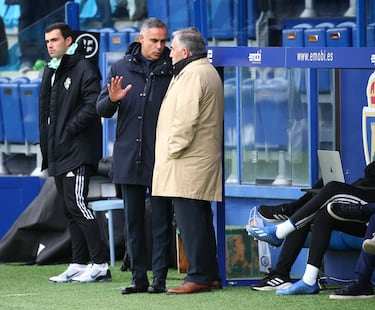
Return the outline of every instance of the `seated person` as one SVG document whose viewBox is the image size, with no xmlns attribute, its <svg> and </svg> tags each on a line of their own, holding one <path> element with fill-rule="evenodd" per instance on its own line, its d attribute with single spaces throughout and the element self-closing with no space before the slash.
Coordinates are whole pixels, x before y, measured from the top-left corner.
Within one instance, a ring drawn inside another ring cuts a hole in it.
<svg viewBox="0 0 375 310">
<path fill-rule="evenodd" d="M 310 230 L 310 226 L 306 225 L 301 229 L 294 232 L 287 236 L 280 252 L 275 269 L 270 269 L 268 274 L 260 281 L 252 285 L 251 288 L 258 291 L 269 291 L 287 288 L 292 285 L 290 274 L 291 269 L 301 250 L 304 246 L 307 236 Z M 258 212 L 266 221 L 274 221 L 287 220 L 290 215 L 291 215 L 313 197 L 311 193 L 307 193 L 295 201 L 275 206 L 271 206 L 263 205 L 258 207 Z M 312 188 L 321 188 L 323 184 L 321 178 Z M 276 209 L 276 213 L 272 211 Z"/>
<path fill-rule="evenodd" d="M 373 298 L 375 297 L 371 280 L 372 274 L 375 268 L 375 212 L 370 218 L 365 235 L 365 239 L 362 245 L 362 249 L 356 267 L 356 273 L 358 274 L 357 281 L 345 287 L 330 294 L 329 299 L 358 299 Z M 345 208 L 337 209 L 332 208 L 332 213 L 336 215 L 338 214 L 343 219 L 347 221 L 357 220 L 361 220 L 362 215 L 355 210 L 355 208 L 347 209 L 343 206 Z M 335 212 L 337 210 L 340 212 Z"/>
<path fill-rule="evenodd" d="M 365 174 L 363 178 L 351 185 L 339 182 L 330 182 L 326 185 L 300 208 L 290 216 L 288 220 L 280 224 L 261 227 L 251 226 L 247 226 L 247 232 L 256 239 L 265 241 L 275 246 L 280 246 L 283 240 L 287 235 L 296 230 L 300 229 L 304 226 L 313 222 L 312 229 L 312 236 L 310 244 L 309 258 L 303 278 L 299 281 L 287 289 L 283 290 L 277 290 L 276 293 L 285 295 L 304 294 L 313 294 L 319 292 L 319 288 L 317 283 L 317 279 L 323 256 L 329 245 L 332 230 L 338 230 L 356 236 L 364 236 L 366 229 L 366 225 L 367 219 L 361 219 L 362 222 L 343 222 L 331 217 L 326 207 L 330 202 L 337 201 L 348 203 L 360 203 L 375 202 L 375 192 L 372 188 L 375 184 L 375 164 L 371 163 L 365 169 Z"/>
</svg>

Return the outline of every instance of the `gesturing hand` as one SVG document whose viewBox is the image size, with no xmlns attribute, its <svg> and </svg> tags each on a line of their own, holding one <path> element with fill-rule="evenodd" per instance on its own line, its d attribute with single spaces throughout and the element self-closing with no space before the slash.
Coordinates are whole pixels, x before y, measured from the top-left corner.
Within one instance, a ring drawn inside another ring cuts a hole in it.
<svg viewBox="0 0 375 310">
<path fill-rule="evenodd" d="M 117 102 L 124 98 L 128 92 L 129 92 L 133 85 L 129 84 L 124 88 L 122 88 L 122 83 L 125 77 L 121 76 L 116 76 L 111 78 L 111 83 L 108 83 L 107 86 L 109 93 L 110 100 L 113 102 Z"/>
</svg>

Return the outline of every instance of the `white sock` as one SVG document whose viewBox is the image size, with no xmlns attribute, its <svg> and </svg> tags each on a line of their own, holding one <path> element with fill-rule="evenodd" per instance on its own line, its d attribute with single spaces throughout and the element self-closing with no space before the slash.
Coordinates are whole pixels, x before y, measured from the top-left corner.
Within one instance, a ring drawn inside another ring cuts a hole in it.
<svg viewBox="0 0 375 310">
<path fill-rule="evenodd" d="M 303 282 L 304 282 L 310 286 L 315 284 L 317 280 L 319 271 L 319 268 L 309 264 L 307 264 L 306 267 L 305 272 L 302 278 Z"/>
<path fill-rule="evenodd" d="M 280 239 L 285 239 L 287 235 L 296 230 L 296 229 L 293 223 L 289 220 L 286 221 L 280 224 L 276 225 L 276 236 Z"/>
</svg>

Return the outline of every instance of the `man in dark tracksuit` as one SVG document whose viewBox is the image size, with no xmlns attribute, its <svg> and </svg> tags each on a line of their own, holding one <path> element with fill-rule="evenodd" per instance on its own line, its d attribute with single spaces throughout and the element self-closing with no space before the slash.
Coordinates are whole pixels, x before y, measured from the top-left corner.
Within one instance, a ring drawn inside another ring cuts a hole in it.
<svg viewBox="0 0 375 310">
<path fill-rule="evenodd" d="M 125 208 L 127 238 L 131 269 L 133 278 L 129 286 L 122 289 L 122 294 L 127 294 L 140 292 L 161 293 L 165 291 L 166 287 L 165 280 L 168 272 L 171 235 L 172 211 L 170 199 L 151 197 L 152 219 L 152 238 L 153 244 L 152 259 L 153 282 L 150 286 L 147 276 L 147 253 L 144 222 L 145 210 L 145 201 L 147 190 L 151 193 L 152 175 L 154 163 L 155 131 L 160 107 L 172 76 L 172 67 L 168 48 L 164 47 L 167 37 L 167 27 L 160 19 L 150 18 L 144 21 L 140 31 L 139 42 L 132 43 L 125 57 L 113 64 L 107 78 L 106 84 L 100 93 L 97 103 L 97 112 L 103 117 L 110 118 L 117 112 L 117 124 L 113 155 L 113 183 L 121 185 Z"/>
<path fill-rule="evenodd" d="M 87 205 L 87 197 L 90 177 L 94 174 L 101 156 L 102 134 L 100 118 L 96 111 L 96 100 L 100 90 L 100 72 L 92 63 L 76 52 L 77 44 L 73 42 L 73 31 L 69 26 L 63 23 L 57 23 L 45 28 L 45 40 L 51 60 L 44 71 L 41 85 L 39 109 L 40 146 L 43 158 L 42 165 L 42 170 L 47 169 L 50 176 L 54 177 L 57 190 L 63 200 L 71 237 L 72 253 L 72 260 L 67 270 L 60 275 L 50 278 L 50 282 L 66 282 L 71 281 L 80 282 L 111 281 L 110 271 L 106 262 L 106 250 L 104 240 L 101 239 L 99 227 L 92 211 Z"/>
</svg>

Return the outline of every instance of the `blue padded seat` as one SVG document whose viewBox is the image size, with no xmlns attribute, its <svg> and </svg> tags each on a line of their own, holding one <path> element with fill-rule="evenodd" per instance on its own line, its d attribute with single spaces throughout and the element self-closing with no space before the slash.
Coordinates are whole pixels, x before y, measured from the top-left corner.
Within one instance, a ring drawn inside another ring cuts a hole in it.
<svg viewBox="0 0 375 310">
<path fill-rule="evenodd" d="M 39 112 L 38 107 L 41 79 L 31 80 L 29 83 L 24 83 L 19 85 L 23 121 L 25 137 L 25 141 L 31 144 L 35 144 L 39 143 L 39 126 L 38 122 L 39 118 Z"/>
</svg>

